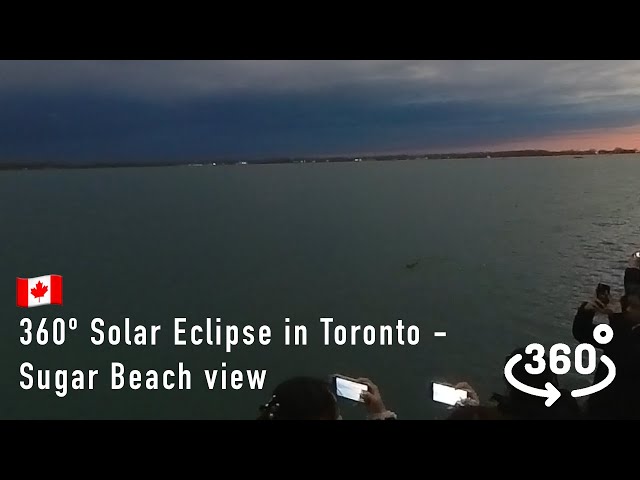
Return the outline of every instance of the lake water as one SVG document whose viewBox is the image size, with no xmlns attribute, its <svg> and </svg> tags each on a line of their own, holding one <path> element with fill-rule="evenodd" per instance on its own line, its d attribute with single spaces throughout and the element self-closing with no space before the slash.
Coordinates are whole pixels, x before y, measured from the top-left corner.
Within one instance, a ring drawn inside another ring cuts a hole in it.
<svg viewBox="0 0 640 480">
<path fill-rule="evenodd" d="M 379 385 L 387 405 L 403 418 L 428 419 L 444 416 L 446 410 L 430 401 L 431 380 L 469 381 L 484 398 L 502 387 L 502 361 L 509 351 L 534 341 L 548 345 L 562 341 L 575 345 L 570 332 L 575 307 L 590 296 L 598 281 L 609 283 L 619 297 L 626 258 L 640 245 L 640 155 L 615 156 L 305 164 L 284 165 L 0 172 L 0 249 L 2 260 L 0 283 L 0 340 L 3 352 L 1 418 L 169 418 L 252 419 L 277 383 L 294 374 L 326 375 L 332 373 L 369 377 Z M 173 346 L 173 317 L 183 317 L 202 325 L 207 317 L 220 317 L 224 324 L 272 326 L 272 345 L 238 345 L 229 354 L 214 346 Z M 335 323 L 347 325 L 395 325 L 398 319 L 421 330 L 418 346 L 324 346 L 320 317 L 335 317 Z M 136 369 L 176 369 L 179 361 L 192 371 L 191 391 L 109 390 L 111 361 Z M 19 366 L 27 360 L 37 368 L 99 368 L 94 391 L 71 391 L 62 399 L 51 391 L 21 390 Z M 109 325 L 130 317 L 134 323 L 162 325 L 157 346 L 97 346 L 90 344 L 90 320 L 100 316 Z M 52 274 L 64 275 L 64 307 L 49 306 L 27 310 L 15 308 L 15 278 Z M 77 317 L 79 325 L 62 346 L 20 345 L 22 317 Z M 203 369 L 220 369 L 224 361 L 228 370 L 267 369 L 265 390 L 207 390 Z M 308 327 L 308 346 L 283 346 L 285 318 Z M 561 379 L 569 387 L 586 385 L 592 380 L 572 373 Z M 345 418 L 362 418 L 358 408 L 344 407 Z M 433 337 L 434 331 L 447 331 L 446 338 Z M 419 260 L 414 269 L 404 267 Z"/>
</svg>

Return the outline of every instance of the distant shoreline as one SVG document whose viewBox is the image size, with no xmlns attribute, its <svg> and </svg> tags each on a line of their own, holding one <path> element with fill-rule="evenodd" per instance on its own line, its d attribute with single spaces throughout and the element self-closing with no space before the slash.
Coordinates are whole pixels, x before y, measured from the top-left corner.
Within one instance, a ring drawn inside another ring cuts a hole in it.
<svg viewBox="0 0 640 480">
<path fill-rule="evenodd" d="M 97 162 L 83 165 L 68 163 L 10 163 L 0 164 L 0 171 L 31 170 L 91 169 L 118 168 L 165 167 L 190 166 L 257 165 L 291 164 L 308 163 L 339 163 L 356 162 L 424 160 L 463 159 L 504 158 L 533 157 L 548 157 L 571 156 L 580 158 L 586 156 L 630 154 L 640 153 L 635 149 L 624 149 L 618 148 L 610 151 L 604 150 L 590 150 L 586 151 L 574 150 L 561 151 L 531 150 L 455 153 L 411 155 L 406 154 L 366 156 L 358 157 L 349 156 L 321 157 L 303 157 L 277 158 L 265 160 L 227 161 L 211 161 L 203 163 L 183 162 L 149 162 L 121 163 Z"/>
</svg>

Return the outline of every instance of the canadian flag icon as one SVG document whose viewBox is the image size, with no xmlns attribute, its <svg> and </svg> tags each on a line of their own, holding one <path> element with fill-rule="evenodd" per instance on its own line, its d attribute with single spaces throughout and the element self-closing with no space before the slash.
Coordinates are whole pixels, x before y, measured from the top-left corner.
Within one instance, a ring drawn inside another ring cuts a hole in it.
<svg viewBox="0 0 640 480">
<path fill-rule="evenodd" d="M 62 305 L 63 293 L 63 287 L 62 276 L 58 275 L 47 275 L 33 278 L 17 278 L 16 289 L 17 307 L 28 308 L 49 305 Z"/>
</svg>

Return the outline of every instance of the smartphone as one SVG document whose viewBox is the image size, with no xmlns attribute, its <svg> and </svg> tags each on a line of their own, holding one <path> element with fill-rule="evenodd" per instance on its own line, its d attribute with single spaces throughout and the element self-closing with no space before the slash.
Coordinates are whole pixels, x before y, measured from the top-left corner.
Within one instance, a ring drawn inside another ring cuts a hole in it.
<svg viewBox="0 0 640 480">
<path fill-rule="evenodd" d="M 367 385 L 356 381 L 355 379 L 341 375 L 334 375 L 332 378 L 333 387 L 336 395 L 341 398 L 356 402 L 363 402 L 360 394 L 369 390 Z"/>
<path fill-rule="evenodd" d="M 450 406 L 454 406 L 460 402 L 467 399 L 468 393 L 466 390 L 456 389 L 451 386 L 434 382 L 432 384 L 432 397 L 433 401 L 445 404 Z"/>
<path fill-rule="evenodd" d="M 596 297 L 602 302 L 606 305 L 609 303 L 610 295 L 610 286 L 605 284 L 599 283 L 596 289 Z"/>
</svg>

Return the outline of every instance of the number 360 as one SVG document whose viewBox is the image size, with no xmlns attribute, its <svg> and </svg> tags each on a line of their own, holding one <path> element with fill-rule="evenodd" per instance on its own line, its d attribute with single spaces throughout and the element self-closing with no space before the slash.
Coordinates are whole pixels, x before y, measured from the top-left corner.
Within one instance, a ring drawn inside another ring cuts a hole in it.
<svg viewBox="0 0 640 480">
<path fill-rule="evenodd" d="M 596 348 L 590 344 L 580 344 L 575 348 L 574 355 L 574 363 L 576 372 L 582 375 L 587 375 L 591 374 L 596 370 L 597 362 Z M 571 353 L 571 349 L 567 344 L 559 343 L 552 346 L 549 350 L 549 367 L 552 373 L 559 375 L 563 375 L 569 372 L 571 368 L 571 360 L 569 356 Z M 533 362 L 525 364 L 525 369 L 529 374 L 534 375 L 540 374 L 546 369 L 545 352 L 545 348 L 540 344 L 535 343 L 527 346 L 525 350 L 526 354 L 533 355 Z M 586 353 L 586 365 L 584 361 L 584 353 Z"/>
</svg>

